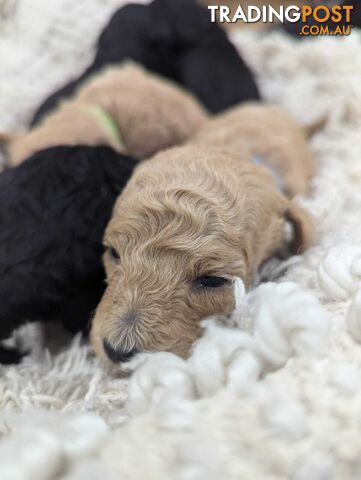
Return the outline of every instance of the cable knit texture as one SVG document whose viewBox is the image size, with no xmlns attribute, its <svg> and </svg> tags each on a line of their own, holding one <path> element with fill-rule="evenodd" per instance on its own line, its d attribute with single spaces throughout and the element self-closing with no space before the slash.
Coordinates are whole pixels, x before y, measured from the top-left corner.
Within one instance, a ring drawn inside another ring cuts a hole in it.
<svg viewBox="0 0 361 480">
<path fill-rule="evenodd" d="M 361 287 L 360 211 L 361 205 L 361 78 L 360 33 L 355 31 L 347 38 L 314 38 L 309 41 L 297 42 L 280 33 L 261 35 L 248 31 L 234 34 L 233 40 L 255 72 L 264 97 L 283 106 L 305 124 L 327 116 L 327 126 L 313 138 L 312 145 L 317 157 L 318 172 L 312 186 L 312 195 L 297 200 L 315 215 L 318 231 L 318 242 L 305 255 L 293 258 L 276 268 L 280 276 L 247 294 L 239 278 L 235 280 L 236 308 L 230 319 L 214 318 L 203 321 L 204 335 L 197 343 L 187 361 L 168 353 L 139 356 L 127 368 L 134 371 L 130 377 L 119 371 L 106 372 L 79 338 L 70 339 L 48 326 L 32 325 L 17 331 L 12 341 L 31 352 L 19 366 L 0 368 L 0 478 L 6 480 L 95 480 L 101 479 L 254 480 L 355 480 L 361 477 Z M 123 2 L 118 0 L 57 1 L 3 0 L 1 4 L 0 57 L 0 130 L 24 127 L 43 96 L 80 71 L 90 59 L 97 34 L 112 13 Z"/>
</svg>

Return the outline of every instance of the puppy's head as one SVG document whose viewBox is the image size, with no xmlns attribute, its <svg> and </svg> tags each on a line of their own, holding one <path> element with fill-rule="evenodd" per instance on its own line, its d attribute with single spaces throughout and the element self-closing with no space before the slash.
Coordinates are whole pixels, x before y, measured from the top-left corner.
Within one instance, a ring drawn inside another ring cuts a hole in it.
<svg viewBox="0 0 361 480">
<path fill-rule="evenodd" d="M 259 265 L 287 243 L 294 253 L 301 251 L 308 241 L 307 216 L 300 212 L 272 186 L 267 175 L 252 165 L 244 164 L 237 177 L 234 169 L 239 167 L 239 158 L 223 153 L 212 155 L 190 147 L 172 150 L 172 168 L 169 168 L 170 152 L 165 152 L 140 166 L 116 205 L 105 235 L 105 263 L 108 286 L 94 318 L 92 329 L 92 340 L 97 353 L 104 358 L 108 357 L 114 361 L 124 361 L 140 351 L 171 351 L 184 357 L 201 332 L 200 319 L 217 314 L 228 316 L 234 308 L 232 277 L 239 276 L 250 286 Z M 285 225 L 292 226 L 285 238 Z"/>
</svg>

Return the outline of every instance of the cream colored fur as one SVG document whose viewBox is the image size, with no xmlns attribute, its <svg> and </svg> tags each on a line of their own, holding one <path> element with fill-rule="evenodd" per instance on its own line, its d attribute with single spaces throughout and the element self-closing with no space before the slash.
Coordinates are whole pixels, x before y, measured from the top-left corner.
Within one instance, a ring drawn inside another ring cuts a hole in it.
<svg viewBox="0 0 361 480">
<path fill-rule="evenodd" d="M 119 351 L 171 351 L 186 357 L 192 344 L 201 333 L 199 323 L 205 317 L 219 314 L 228 316 L 234 307 L 232 279 L 238 275 L 249 288 L 253 283 L 258 268 L 273 255 L 280 255 L 286 249 L 294 254 L 303 252 L 312 243 L 313 231 L 312 221 L 307 213 L 279 192 L 271 176 L 266 169 L 252 164 L 247 157 L 224 150 L 201 145 L 173 148 L 157 155 L 139 166 L 116 203 L 111 220 L 106 231 L 104 243 L 108 250 L 105 259 L 108 286 L 93 321 L 92 340 L 97 353 L 104 359 L 103 341 L 107 341 Z M 200 289 L 195 286 L 197 277 L 213 276 L 226 278 L 229 282 L 219 288 Z M 285 226 L 289 223 L 293 231 L 290 241 L 285 236 Z"/>
<path fill-rule="evenodd" d="M 245 158 L 262 163 L 273 171 L 279 178 L 279 182 L 288 196 L 293 196 L 304 193 L 308 190 L 310 182 L 315 173 L 315 165 L 314 156 L 311 150 L 307 136 L 294 118 L 285 110 L 276 105 L 266 104 L 250 103 L 232 108 L 227 112 L 219 115 L 206 124 L 195 136 L 193 142 L 197 144 L 204 144 L 208 146 L 222 147 Z"/>
<path fill-rule="evenodd" d="M 140 158 L 148 157 L 162 149 L 183 143 L 206 122 L 207 116 L 204 109 L 192 95 L 169 81 L 148 72 L 135 64 L 126 63 L 121 67 L 112 67 L 97 75 L 80 88 L 73 100 L 63 102 L 58 109 L 51 113 L 37 126 L 25 134 L 14 135 L 8 145 L 9 161 L 11 165 L 18 165 L 36 151 L 53 146 L 62 145 L 96 145 L 103 144 L 111 146 L 121 152 Z M 94 106 L 102 109 L 111 117 L 119 132 L 120 142 L 115 140 L 106 130 L 103 124 L 91 110 Z"/>
<path fill-rule="evenodd" d="M 16 334 L 16 341 L 29 352 L 22 364 L 14 367 L 0 367 L 0 479 L 49 480 L 149 479 L 246 480 L 331 479 L 356 480 L 360 478 L 361 434 L 358 420 L 361 406 L 360 278 L 357 272 L 360 231 L 361 152 L 359 140 L 361 125 L 361 81 L 360 34 L 355 31 L 348 37 L 313 38 L 305 42 L 296 42 L 284 35 L 259 35 L 243 31 L 234 40 L 252 67 L 265 99 L 282 106 L 300 121 L 307 123 L 327 115 L 327 126 L 311 140 L 317 167 L 311 195 L 296 200 L 316 217 L 317 241 L 313 248 L 283 265 L 284 275 L 265 290 L 257 290 L 250 305 L 255 313 L 242 319 L 254 320 L 259 334 L 253 334 L 252 325 L 227 320 L 228 328 L 207 324 L 205 334 L 188 362 L 166 353 L 153 354 L 131 379 L 109 374 L 102 368 L 85 341 L 62 339 L 57 331 L 41 332 L 39 326 L 28 327 Z M 7 17 L 1 18 L 0 65 L 1 77 L 0 130 L 20 129 L 25 126 L 41 99 L 74 74 L 78 74 L 91 59 L 96 36 L 113 11 L 122 3 L 118 0 L 57 1 L 39 0 L 35 2 L 6 0 Z M 249 354 L 243 334 L 248 332 L 253 342 L 261 342 L 285 362 L 259 373 L 258 353 Z M 326 312 L 329 334 L 320 328 L 325 317 L 316 306 L 318 298 Z M 288 283 L 297 283 L 292 295 Z"/>
</svg>

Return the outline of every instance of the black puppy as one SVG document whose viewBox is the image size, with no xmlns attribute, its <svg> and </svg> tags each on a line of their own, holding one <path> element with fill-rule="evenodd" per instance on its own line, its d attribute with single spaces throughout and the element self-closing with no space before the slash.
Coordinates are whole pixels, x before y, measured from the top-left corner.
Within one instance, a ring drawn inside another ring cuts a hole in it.
<svg viewBox="0 0 361 480">
<path fill-rule="evenodd" d="M 150 7 L 152 18 L 152 27 L 149 32 L 151 48 L 157 47 L 156 51 L 161 53 L 160 58 L 164 57 L 168 58 L 167 67 L 173 70 L 158 72 L 170 77 L 194 93 L 204 104 L 210 112 L 217 113 L 243 101 L 259 99 L 259 92 L 252 74 L 250 70 L 229 40 L 223 29 L 217 24 L 211 22 L 209 11 L 201 6 L 194 0 L 154 0 Z"/>
<path fill-rule="evenodd" d="M 197 4 L 196 0 L 154 0 L 150 5 L 129 4 L 116 12 L 100 36 L 94 61 L 82 75 L 48 98 L 35 114 L 33 124 L 37 123 L 45 113 L 54 108 L 62 98 L 72 95 L 77 87 L 91 75 L 110 64 L 118 64 L 127 58 L 142 64 L 148 69 L 174 80 L 194 93 L 210 111 L 216 113 L 242 101 L 259 99 L 259 93 L 252 73 L 228 39 L 226 34 L 216 23 L 211 23 L 209 11 Z"/>
<path fill-rule="evenodd" d="M 105 276 L 102 265 L 102 238 L 116 199 L 132 173 L 137 160 L 114 152 L 111 148 L 79 146 L 50 148 L 36 153 L 20 166 L 3 171 L 0 175 L 0 340 L 8 337 L 15 328 L 27 321 L 42 320 L 60 320 L 71 332 L 85 328 L 103 293 Z M 0 360 L 7 363 L 17 358 L 8 350 L 0 348 Z"/>
</svg>

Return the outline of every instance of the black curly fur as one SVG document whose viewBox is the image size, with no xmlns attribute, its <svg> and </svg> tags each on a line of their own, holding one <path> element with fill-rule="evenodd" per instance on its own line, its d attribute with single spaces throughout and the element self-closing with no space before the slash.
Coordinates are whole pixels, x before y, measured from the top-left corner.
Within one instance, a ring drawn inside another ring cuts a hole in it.
<svg viewBox="0 0 361 480">
<path fill-rule="evenodd" d="M 246 100 L 259 100 L 259 94 L 257 86 L 251 72 L 228 39 L 226 33 L 216 24 L 210 22 L 210 12 L 197 4 L 195 0 L 155 0 L 149 5 L 129 4 L 116 12 L 100 36 L 94 61 L 79 78 L 74 80 L 48 98 L 40 107 L 34 116 L 32 124 L 36 123 L 49 111 L 55 108 L 61 99 L 72 95 L 82 82 L 108 64 L 117 64 L 126 59 L 131 59 L 143 65 L 150 70 L 172 79 L 187 88 L 197 96 L 211 112 L 218 112 Z"/>
<path fill-rule="evenodd" d="M 0 339 L 6 339 L 15 328 L 27 321 L 59 319 L 71 332 L 85 328 L 104 291 L 104 273 L 101 260 L 103 234 L 115 201 L 131 174 L 136 163 L 135 159 L 118 154 L 108 147 L 79 147 L 55 147 L 38 152 L 17 168 L 6 170 L 0 174 Z M 0 347 L 0 359 L 12 361 L 12 353 Z"/>
</svg>

